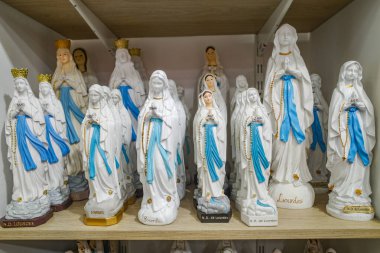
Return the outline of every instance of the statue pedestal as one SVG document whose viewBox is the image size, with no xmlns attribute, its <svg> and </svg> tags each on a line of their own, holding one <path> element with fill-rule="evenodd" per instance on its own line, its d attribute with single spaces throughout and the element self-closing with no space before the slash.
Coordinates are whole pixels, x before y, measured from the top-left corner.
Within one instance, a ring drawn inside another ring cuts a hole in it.
<svg viewBox="0 0 380 253">
<path fill-rule="evenodd" d="M 244 212 L 242 212 L 241 215 L 241 219 L 246 225 L 251 226 L 266 226 L 264 227 L 271 226 L 277 226 L 278 224 L 278 219 L 277 215 L 273 215 L 257 216 L 250 216 Z"/>
<path fill-rule="evenodd" d="M 344 213 L 343 210 L 340 210 L 328 204 L 326 206 L 327 213 L 336 218 L 345 220 L 358 221 L 369 221 L 373 219 L 374 217 L 374 213 Z"/>
<path fill-rule="evenodd" d="M 122 218 L 124 210 L 123 208 L 120 208 L 118 212 L 114 215 L 107 218 L 90 218 L 85 215 L 83 223 L 88 226 L 108 226 L 113 225 L 119 223 Z"/>
<path fill-rule="evenodd" d="M 51 208 L 47 213 L 42 216 L 31 219 L 5 219 L 5 217 L 4 217 L 0 219 L 0 223 L 1 227 L 6 228 L 26 227 L 35 227 L 43 224 L 47 222 L 53 215 L 53 211 Z"/>
<path fill-rule="evenodd" d="M 232 211 L 230 209 L 229 213 L 225 214 L 207 214 L 198 210 L 197 211 L 197 216 L 201 223 L 229 223 L 230 220 L 232 215 Z"/>
<path fill-rule="evenodd" d="M 295 209 L 302 209 L 311 208 L 314 203 L 315 195 L 314 191 L 312 187 L 309 183 L 302 184 L 299 186 L 294 186 L 294 184 L 286 183 L 282 183 L 272 182 L 269 187 L 269 192 L 272 197 L 276 203 L 278 208 Z"/>
<path fill-rule="evenodd" d="M 52 208 L 54 212 L 57 212 L 67 209 L 72 203 L 73 202 L 71 198 L 69 197 L 68 199 L 61 204 L 57 205 L 51 205 L 51 209 Z"/>
</svg>

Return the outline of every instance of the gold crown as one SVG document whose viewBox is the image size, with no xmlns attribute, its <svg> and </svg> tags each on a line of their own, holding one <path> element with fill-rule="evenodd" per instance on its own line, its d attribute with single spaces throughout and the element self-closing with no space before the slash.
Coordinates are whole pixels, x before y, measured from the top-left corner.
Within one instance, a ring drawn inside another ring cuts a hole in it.
<svg viewBox="0 0 380 253">
<path fill-rule="evenodd" d="M 117 49 L 124 48 L 128 48 L 128 45 L 129 41 L 125 39 L 121 38 L 121 39 L 114 40 L 116 41 L 114 43 Z"/>
<path fill-rule="evenodd" d="M 56 40 L 55 43 L 56 50 L 57 49 L 63 48 L 70 49 L 71 45 L 71 41 L 67 39 L 59 39 L 61 40 Z"/>
<path fill-rule="evenodd" d="M 38 80 L 41 84 L 41 82 L 45 82 L 50 83 L 52 79 L 52 75 L 50 74 L 39 74 L 38 76 Z"/>
<path fill-rule="evenodd" d="M 131 56 L 140 56 L 141 54 L 141 49 L 139 48 L 133 48 L 129 49 L 129 52 Z"/>
<path fill-rule="evenodd" d="M 23 78 L 27 78 L 28 73 L 28 69 L 24 68 L 19 68 L 21 69 L 16 68 L 12 68 L 14 69 L 11 69 L 12 76 L 15 78 L 21 77 Z"/>
</svg>

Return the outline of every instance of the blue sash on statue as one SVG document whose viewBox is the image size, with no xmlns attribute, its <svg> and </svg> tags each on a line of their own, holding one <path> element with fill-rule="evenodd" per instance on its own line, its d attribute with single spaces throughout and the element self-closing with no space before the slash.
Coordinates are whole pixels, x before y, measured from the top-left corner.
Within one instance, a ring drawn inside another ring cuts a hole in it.
<svg viewBox="0 0 380 253">
<path fill-rule="evenodd" d="M 151 118 L 150 120 L 153 125 L 153 130 L 152 128 L 151 136 L 149 142 L 147 154 L 147 176 L 146 174 L 147 182 L 148 184 L 152 184 L 154 179 L 154 153 L 156 147 L 158 148 L 159 152 L 164 163 L 168 178 L 171 179 L 173 175 L 170 167 L 169 160 L 168 151 L 165 150 L 161 143 L 162 123 L 163 123 L 162 119 L 156 118 Z"/>
<path fill-rule="evenodd" d="M 122 143 L 122 153 L 127 164 L 129 164 L 129 157 L 128 157 L 126 149 L 124 145 Z"/>
<path fill-rule="evenodd" d="M 261 183 L 265 182 L 265 178 L 262 171 L 261 166 L 262 165 L 266 170 L 269 166 L 269 162 L 266 157 L 260 136 L 258 128 L 264 124 L 254 123 L 253 121 L 251 124 L 250 122 L 251 140 L 252 140 L 251 145 L 251 157 L 256 177 L 259 183 Z"/>
<path fill-rule="evenodd" d="M 297 115 L 296 106 L 294 103 L 294 94 L 292 80 L 296 78 L 291 75 L 284 75 L 280 78 L 283 80 L 284 89 L 283 87 L 284 112 L 283 119 L 281 126 L 280 133 L 280 140 L 284 142 L 288 141 L 290 129 L 292 129 L 293 134 L 298 144 L 302 143 L 305 140 L 305 136 L 303 132 L 300 127 L 299 120 Z"/>
<path fill-rule="evenodd" d="M 115 157 L 114 162 L 115 160 L 115 166 L 117 170 L 118 168 L 119 170 L 120 166 L 119 162 L 116 156 Z"/>
<path fill-rule="evenodd" d="M 275 211 L 276 213 L 275 208 L 268 204 L 261 202 L 258 198 L 256 202 L 257 204 L 258 205 L 264 207 L 272 208 L 274 211 L 274 213 Z"/>
<path fill-rule="evenodd" d="M 215 168 L 215 164 L 220 170 L 223 166 L 223 162 L 221 158 L 220 157 L 213 133 L 213 128 L 217 126 L 216 124 L 206 124 L 204 125 L 205 129 L 206 145 L 205 149 L 205 153 L 207 164 L 208 169 L 212 182 L 215 182 L 219 180 L 219 178 L 217 174 Z"/>
<path fill-rule="evenodd" d="M 89 163 L 89 175 L 91 180 L 94 180 L 96 172 L 95 159 L 95 154 L 97 149 L 99 153 L 102 158 L 107 171 L 110 176 L 112 173 L 112 171 L 108 163 L 106 155 L 103 149 L 101 148 L 100 143 L 100 125 L 96 124 L 92 124 L 93 131 L 91 140 L 90 144 Z"/>
<path fill-rule="evenodd" d="M 51 115 L 45 115 L 46 129 L 46 138 L 48 145 L 48 153 L 47 151 L 48 157 L 48 162 L 51 164 L 57 163 L 58 159 L 53 148 L 50 137 L 51 137 L 58 146 L 60 148 L 62 156 L 65 156 L 69 154 L 70 150 L 69 146 L 66 143 L 61 137 L 54 129 L 50 121 Z"/>
<path fill-rule="evenodd" d="M 178 148 L 177 150 L 176 155 L 176 166 L 178 166 L 182 164 L 182 162 L 179 152 Z"/>
<path fill-rule="evenodd" d="M 67 125 L 67 137 L 71 145 L 80 142 L 80 138 L 79 138 L 75 128 L 71 119 L 70 112 L 71 112 L 78 122 L 81 124 L 85 116 L 75 103 L 72 98 L 70 93 L 70 90 L 74 88 L 67 86 L 61 86 L 60 89 L 61 94 L 60 99 L 61 102 L 64 110 L 65 117 Z"/>
<path fill-rule="evenodd" d="M 28 139 L 30 143 L 39 154 L 40 156 L 41 162 L 46 162 L 48 158 L 48 153 L 44 145 L 31 131 L 25 119 L 31 117 L 24 115 L 17 115 L 16 133 L 17 137 L 17 141 L 18 147 L 22 162 L 26 171 L 31 171 L 37 168 L 36 164 L 35 164 L 32 156 L 31 156 L 27 142 Z"/>
<path fill-rule="evenodd" d="M 124 105 L 127 110 L 131 113 L 135 120 L 138 120 L 139 110 L 132 100 L 129 94 L 129 90 L 132 89 L 129 85 L 125 86 L 123 85 L 121 85 L 117 88 L 120 90 L 123 102 Z M 136 141 L 136 134 L 134 129 L 132 125 L 132 141 Z"/>
<path fill-rule="evenodd" d="M 350 136 L 350 142 L 351 140 L 347 161 L 351 164 L 354 162 L 356 154 L 358 154 L 362 161 L 364 166 L 368 166 L 369 164 L 369 156 L 365 148 L 363 136 L 359 121 L 357 117 L 356 112 L 358 109 L 357 107 L 351 107 L 349 108 L 348 109 L 348 125 Z"/>
<path fill-rule="evenodd" d="M 318 113 L 319 109 L 316 107 L 314 107 L 313 110 L 314 122 L 313 120 L 312 126 L 313 140 L 310 146 L 310 149 L 314 151 L 315 151 L 317 144 L 319 145 L 322 152 L 325 153 L 326 151 L 326 145 L 323 139 L 323 135 L 321 125 L 319 120 Z"/>
</svg>

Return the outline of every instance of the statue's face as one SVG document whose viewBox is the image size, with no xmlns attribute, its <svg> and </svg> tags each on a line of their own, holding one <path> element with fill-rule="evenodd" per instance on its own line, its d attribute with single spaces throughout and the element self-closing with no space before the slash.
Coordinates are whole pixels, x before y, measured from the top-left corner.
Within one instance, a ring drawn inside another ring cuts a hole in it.
<svg viewBox="0 0 380 253">
<path fill-rule="evenodd" d="M 359 68 L 357 64 L 352 64 L 346 68 L 345 75 L 345 79 L 348 81 L 353 81 L 357 79 L 359 75 Z"/>
<path fill-rule="evenodd" d="M 70 52 L 66 49 L 58 49 L 57 52 L 57 58 L 62 65 L 67 64 L 70 60 Z"/>
<path fill-rule="evenodd" d="M 212 104 L 212 93 L 208 92 L 206 92 L 203 96 L 204 101 L 206 106 L 211 106 Z"/>
<path fill-rule="evenodd" d="M 311 76 L 312 87 L 314 88 L 319 86 L 317 85 L 319 85 L 321 81 L 319 77 L 317 76 Z"/>
<path fill-rule="evenodd" d="M 91 90 L 90 89 L 89 96 L 89 100 L 91 104 L 96 105 L 98 104 L 101 98 L 101 96 L 98 92 Z"/>
<path fill-rule="evenodd" d="M 121 100 L 119 96 L 115 94 L 112 94 L 112 98 L 113 102 L 115 105 L 119 103 L 120 99 Z"/>
<path fill-rule="evenodd" d="M 252 90 L 246 95 L 248 95 L 248 99 L 252 102 L 256 102 L 258 100 L 258 96 L 257 92 L 256 92 Z"/>
<path fill-rule="evenodd" d="M 206 57 L 209 63 L 210 62 L 216 61 L 216 53 L 214 49 L 210 48 L 206 51 Z"/>
<path fill-rule="evenodd" d="M 205 81 L 208 88 L 208 89 L 213 90 L 215 89 L 214 77 L 210 75 L 206 77 Z"/>
<path fill-rule="evenodd" d="M 163 90 L 164 84 L 162 80 L 156 77 L 154 77 L 151 81 L 151 86 L 154 92 L 161 92 Z"/>
<path fill-rule="evenodd" d="M 246 80 L 242 77 L 238 77 L 237 81 L 236 82 L 238 88 L 242 88 L 246 87 Z"/>
<path fill-rule="evenodd" d="M 123 50 L 124 51 L 119 51 L 117 52 L 118 60 L 122 63 L 126 63 L 128 60 L 127 53 Z"/>
<path fill-rule="evenodd" d="M 76 50 L 73 55 L 74 60 L 77 65 L 84 65 L 86 61 L 86 57 L 83 51 L 81 50 Z"/>
<path fill-rule="evenodd" d="M 48 83 L 43 83 L 41 84 L 40 85 L 40 91 L 43 96 L 48 96 L 48 95 L 50 92 L 50 88 Z"/>
<path fill-rule="evenodd" d="M 292 34 L 289 29 L 282 29 L 279 33 L 279 38 L 278 36 L 280 46 L 284 46 L 283 47 L 291 45 L 292 40 L 294 39 Z"/>
<path fill-rule="evenodd" d="M 22 93 L 26 91 L 27 87 L 27 85 L 25 81 L 26 80 L 24 80 L 20 78 L 19 78 L 15 80 L 15 87 L 18 93 Z"/>
</svg>

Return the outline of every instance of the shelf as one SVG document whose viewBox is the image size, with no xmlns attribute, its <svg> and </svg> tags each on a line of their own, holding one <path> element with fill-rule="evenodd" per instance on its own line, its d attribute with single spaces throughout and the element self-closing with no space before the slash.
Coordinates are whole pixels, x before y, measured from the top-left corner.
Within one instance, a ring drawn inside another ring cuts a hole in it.
<svg viewBox="0 0 380 253">
<path fill-rule="evenodd" d="M 240 214 L 237 210 L 233 210 L 233 216 L 228 224 L 203 224 L 198 221 L 193 205 L 190 191 L 188 191 L 186 198 L 182 201 L 177 220 L 172 224 L 165 226 L 149 226 L 139 223 L 136 216 L 140 206 L 139 201 L 127 209 L 120 224 L 108 227 L 97 227 L 85 226 L 82 221 L 84 212 L 83 208 L 85 201 L 75 203 L 68 209 L 55 214 L 46 224 L 33 228 L 16 228 L 0 229 L 0 240 L 79 240 L 83 239 L 106 240 L 214 240 L 271 239 L 303 239 L 318 238 L 322 239 L 335 238 L 380 238 L 380 221 L 376 220 L 368 222 L 356 222 L 339 220 L 329 216 L 325 211 L 326 197 L 317 197 L 316 205 L 312 209 L 300 210 L 293 210 L 279 209 L 279 226 L 266 228 L 248 227 L 240 221 Z"/>
</svg>

